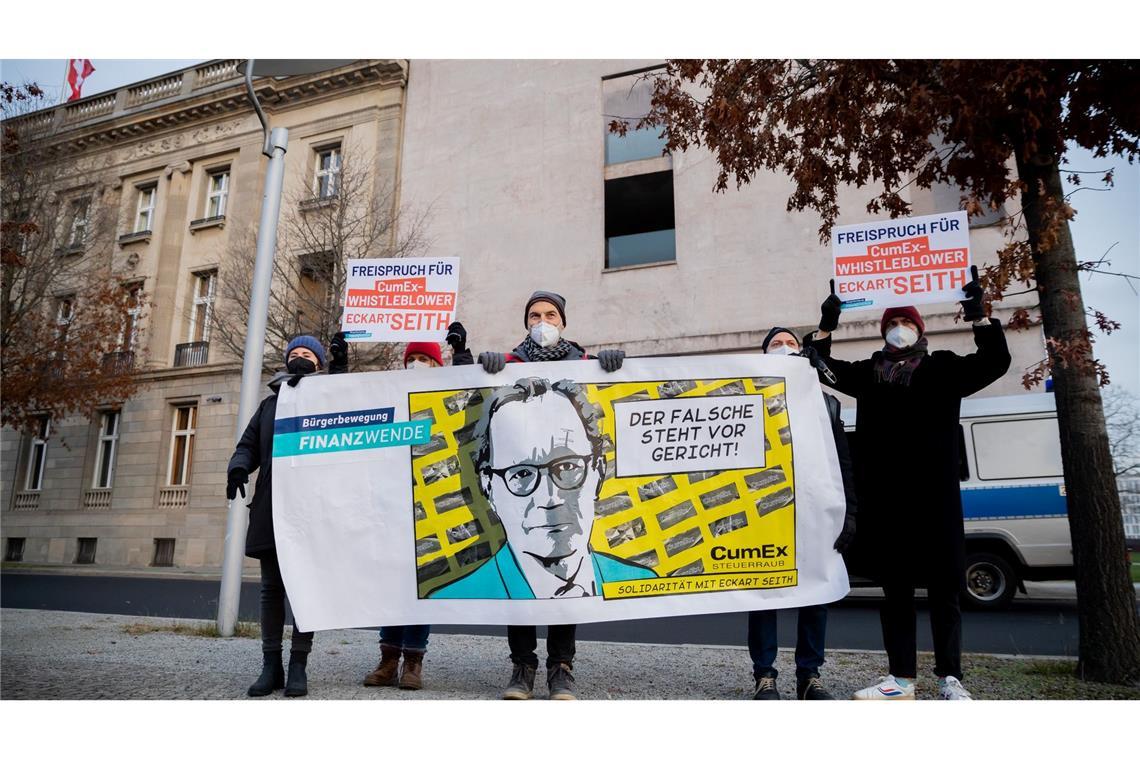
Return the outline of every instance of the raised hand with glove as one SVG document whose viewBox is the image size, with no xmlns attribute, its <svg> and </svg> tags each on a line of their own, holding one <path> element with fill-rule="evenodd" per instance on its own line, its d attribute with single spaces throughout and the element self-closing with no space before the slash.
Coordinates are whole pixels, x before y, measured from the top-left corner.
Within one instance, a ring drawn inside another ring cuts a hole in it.
<svg viewBox="0 0 1140 760">
<path fill-rule="evenodd" d="M 823 338 L 835 330 L 838 326 L 842 307 L 842 302 L 835 292 L 835 286 L 834 279 L 830 279 L 830 295 L 821 303 L 821 318 L 818 326 L 820 332 L 818 337 Z"/>
<path fill-rule="evenodd" d="M 972 280 L 963 287 L 963 291 L 968 298 L 959 302 L 963 309 L 963 318 L 964 322 L 977 323 L 987 319 L 984 303 L 984 291 L 980 284 L 977 266 L 973 265 L 971 269 Z"/>
<path fill-rule="evenodd" d="M 348 343 L 346 339 L 346 335 L 344 331 L 340 331 L 334 334 L 330 344 L 330 352 L 332 359 L 328 367 L 328 374 L 339 374 L 348 372 Z"/>
</svg>

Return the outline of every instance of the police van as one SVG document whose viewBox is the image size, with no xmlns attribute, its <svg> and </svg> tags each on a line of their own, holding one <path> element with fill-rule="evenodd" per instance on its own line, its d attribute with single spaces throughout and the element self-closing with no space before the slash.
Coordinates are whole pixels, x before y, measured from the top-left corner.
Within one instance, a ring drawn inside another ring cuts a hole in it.
<svg viewBox="0 0 1140 760">
<path fill-rule="evenodd" d="M 1071 580 L 1074 574 L 1055 401 L 1052 392 L 962 400 L 960 418 L 960 454 L 959 469 L 965 532 L 966 566 L 966 594 L 963 601 L 976 608 L 995 609 L 1007 607 L 1018 589 L 1025 593 L 1023 581 Z M 858 457 L 858 442 L 854 433 L 855 410 L 844 408 L 842 416 L 854 457 Z"/>
</svg>

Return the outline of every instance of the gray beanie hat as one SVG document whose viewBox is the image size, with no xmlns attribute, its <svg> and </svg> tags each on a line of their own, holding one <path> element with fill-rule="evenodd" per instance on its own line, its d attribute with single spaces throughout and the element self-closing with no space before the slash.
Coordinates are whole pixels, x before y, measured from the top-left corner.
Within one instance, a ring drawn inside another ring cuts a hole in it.
<svg viewBox="0 0 1140 760">
<path fill-rule="evenodd" d="M 529 320 L 528 318 L 530 306 L 539 301 L 546 301 L 552 303 L 557 309 L 561 317 L 564 327 L 567 323 L 565 311 L 565 301 L 564 297 L 551 291 L 535 290 L 528 300 L 524 309 L 524 327 L 529 327 Z"/>
</svg>

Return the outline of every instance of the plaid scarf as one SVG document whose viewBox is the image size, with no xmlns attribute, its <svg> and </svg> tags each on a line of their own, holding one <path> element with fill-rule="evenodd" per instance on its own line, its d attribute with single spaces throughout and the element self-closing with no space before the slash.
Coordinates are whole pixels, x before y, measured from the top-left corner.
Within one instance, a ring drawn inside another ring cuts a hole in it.
<svg viewBox="0 0 1140 760">
<path fill-rule="evenodd" d="M 552 361 L 564 359 L 572 349 L 572 344 L 564 338 L 560 338 L 558 342 L 552 346 L 543 348 L 528 335 L 523 342 L 514 349 L 515 354 L 527 357 L 531 361 Z"/>
<path fill-rule="evenodd" d="M 902 349 L 898 349 L 888 344 L 879 356 L 875 364 L 875 375 L 877 382 L 909 386 L 912 374 L 928 351 L 926 337 L 924 336 L 910 346 Z"/>
</svg>

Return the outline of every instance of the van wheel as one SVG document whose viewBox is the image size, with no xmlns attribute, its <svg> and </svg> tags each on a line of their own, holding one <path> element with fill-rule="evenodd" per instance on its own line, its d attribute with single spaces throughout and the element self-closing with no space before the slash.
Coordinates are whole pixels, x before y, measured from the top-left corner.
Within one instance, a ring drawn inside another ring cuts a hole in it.
<svg viewBox="0 0 1140 760">
<path fill-rule="evenodd" d="M 996 610 L 1008 607 L 1017 589 L 1018 580 L 1015 572 L 1008 561 L 995 554 L 979 553 L 970 555 L 966 558 L 966 591 L 964 598 L 967 606 L 977 609 Z"/>
</svg>

